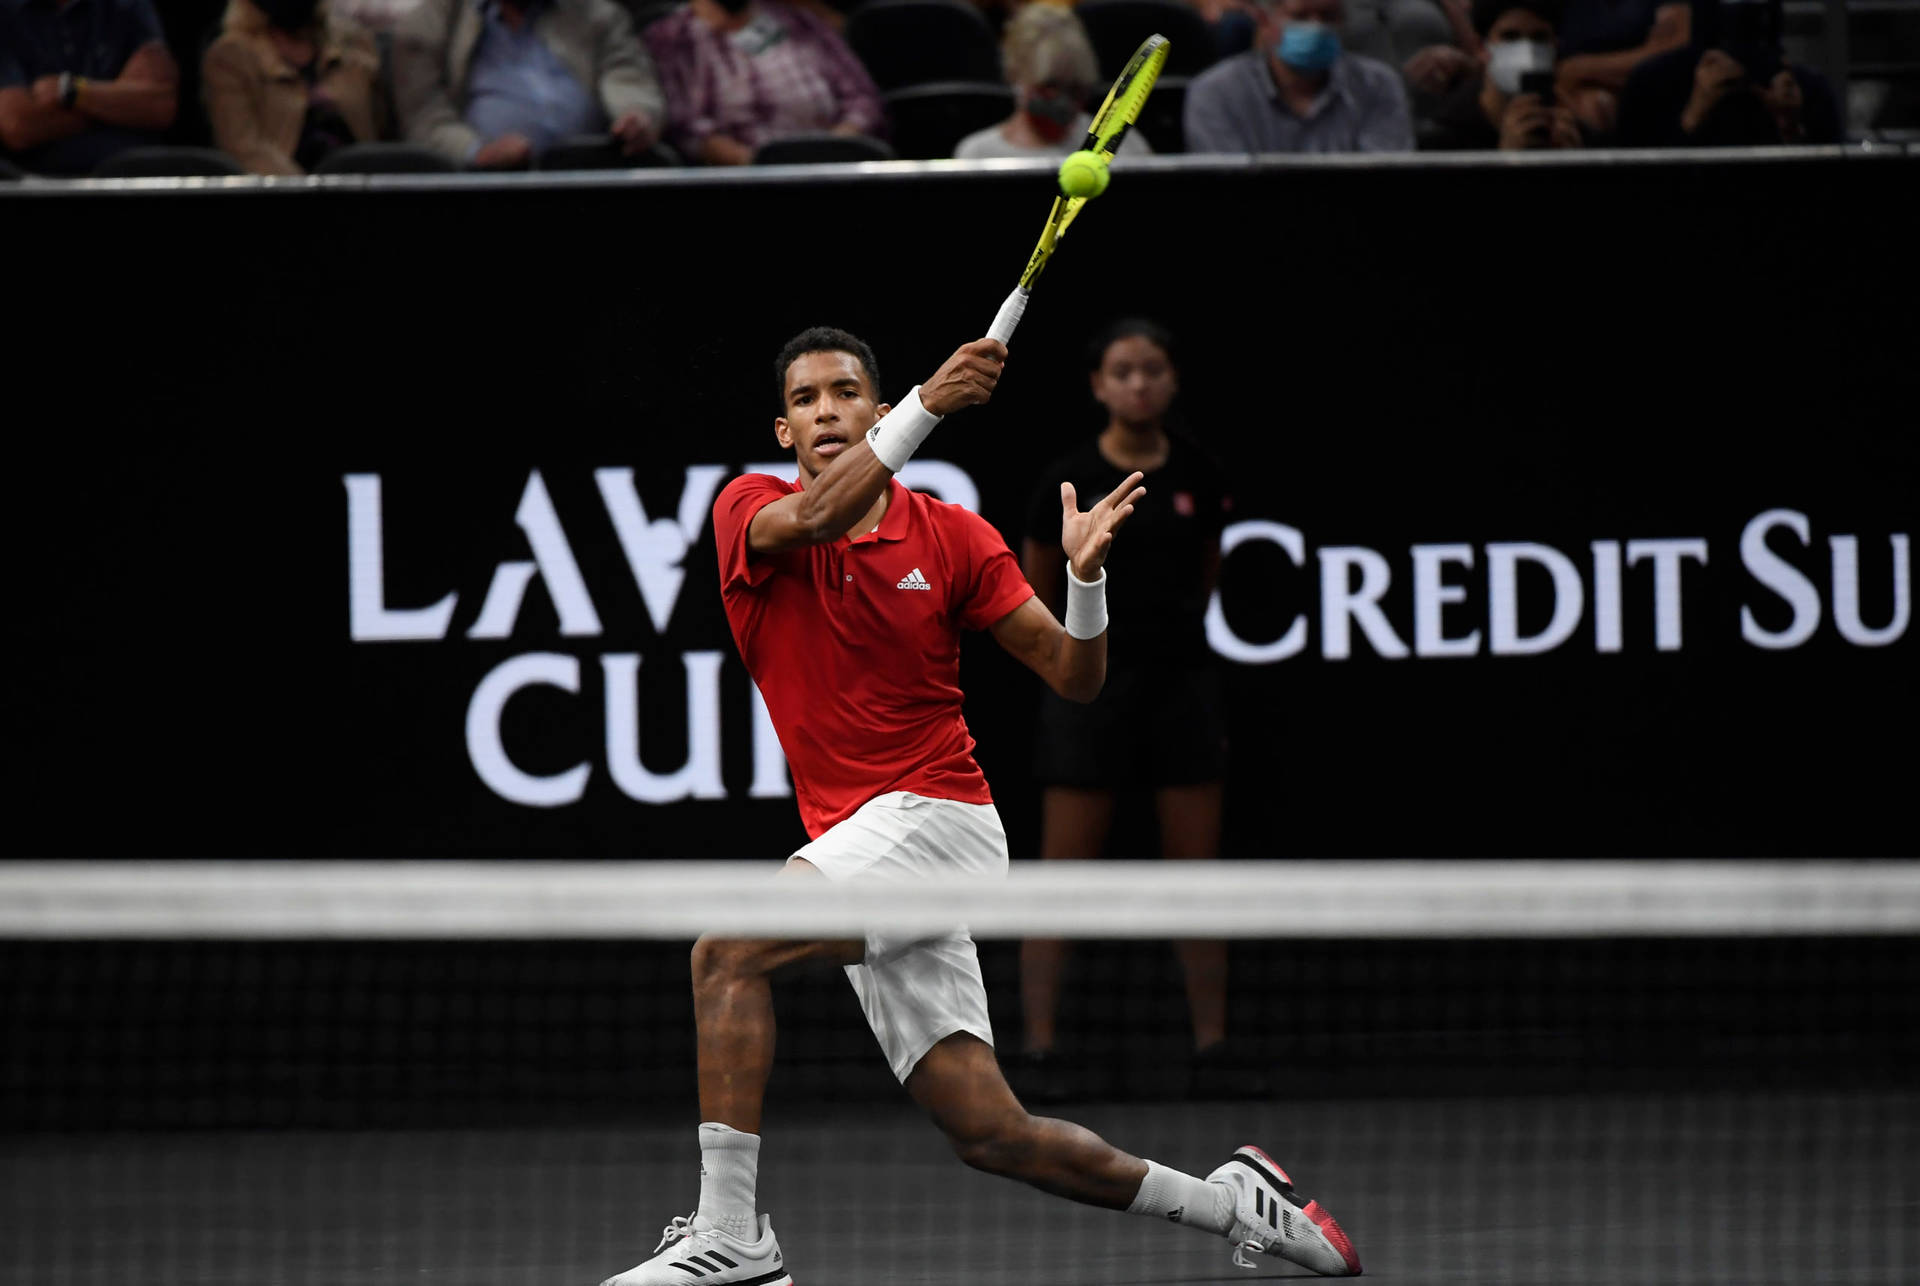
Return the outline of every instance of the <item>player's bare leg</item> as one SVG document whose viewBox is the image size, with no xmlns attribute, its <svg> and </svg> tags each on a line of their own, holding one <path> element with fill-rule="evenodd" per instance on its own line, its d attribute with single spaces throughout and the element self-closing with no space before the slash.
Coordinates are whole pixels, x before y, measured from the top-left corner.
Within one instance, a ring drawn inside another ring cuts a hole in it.
<svg viewBox="0 0 1920 1286">
<path fill-rule="evenodd" d="M 790 967 L 811 963 L 843 965 L 859 963 L 865 950 L 862 941 L 802 941 L 728 939 L 706 936 L 695 943 L 692 959 L 699 1099 L 702 1121 L 719 1123 L 749 1135 L 759 1132 L 765 1091 L 773 1063 L 776 1029 L 770 982 L 772 975 Z M 811 864 L 796 858 L 781 871 L 781 878 L 823 878 Z"/>
<path fill-rule="evenodd" d="M 909 1094 L 927 1111 L 966 1165 L 1023 1182 L 1060 1197 L 1110 1209 L 1128 1209 L 1148 1172 L 1147 1162 L 1116 1149 L 1091 1131 L 1067 1121 L 1029 1115 L 1005 1081 L 991 1047 L 974 1035 L 959 1032 L 940 1041 L 917 1065 L 904 1084 Z"/>
<path fill-rule="evenodd" d="M 1049 1102 L 1071 1097 L 1066 1072 L 1056 1057 L 1058 999 L 1071 944 L 1062 939 L 1026 939 L 1021 943 L 1020 968 L 1025 1053 L 1017 1074 L 1021 1082 L 1020 1092 L 1034 1102 Z M 1043 793 L 1041 856 L 1044 860 L 1096 859 L 1103 852 L 1111 827 L 1115 800 L 1110 791 L 1050 786 Z"/>
<path fill-rule="evenodd" d="M 1357 1275 L 1361 1268 L 1343 1231 L 1315 1201 L 1297 1196 L 1287 1175 L 1255 1146 L 1246 1146 L 1204 1179 L 1125 1153 L 1091 1131 L 1070 1122 L 1028 1114 L 1007 1086 L 990 1046 L 970 1033 L 956 1033 L 940 1041 L 916 1066 L 905 1083 L 908 1093 L 929 1113 L 965 1164 L 1081 1203 L 1179 1223 L 1231 1239 L 1236 1262 L 1251 1268 L 1246 1251 L 1276 1255 L 1331 1276 Z"/>
<path fill-rule="evenodd" d="M 749 1281 L 764 1286 L 792 1286 L 769 1219 L 756 1211 L 755 1194 L 763 1103 L 774 1055 L 776 1028 L 770 981 L 775 972 L 810 963 L 844 965 L 862 960 L 864 942 L 735 939 L 707 936 L 695 943 L 692 956 L 702 1163 L 700 1203 L 694 1215 L 677 1217 L 666 1227 L 652 1257 L 602 1286 L 669 1286 L 697 1277 L 717 1285 Z M 812 865 L 796 858 L 781 872 L 783 878 L 822 878 Z"/>
</svg>

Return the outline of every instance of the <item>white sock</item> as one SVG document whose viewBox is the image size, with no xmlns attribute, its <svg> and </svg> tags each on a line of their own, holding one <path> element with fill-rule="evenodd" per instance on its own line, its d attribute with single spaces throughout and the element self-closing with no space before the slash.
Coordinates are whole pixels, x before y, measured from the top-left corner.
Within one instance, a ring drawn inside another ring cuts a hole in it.
<svg viewBox="0 0 1920 1286">
<path fill-rule="evenodd" d="M 1233 1223 L 1234 1199 L 1232 1191 L 1223 1184 L 1218 1184 L 1165 1167 L 1148 1159 L 1148 1172 L 1128 1212 L 1172 1221 L 1221 1235 L 1228 1233 Z"/>
<path fill-rule="evenodd" d="M 749 1244 L 758 1240 L 755 1194 L 760 1135 L 741 1132 L 719 1123 L 703 1123 L 698 1127 L 701 1152 L 701 1188 L 697 1214 L 715 1227 Z"/>
</svg>

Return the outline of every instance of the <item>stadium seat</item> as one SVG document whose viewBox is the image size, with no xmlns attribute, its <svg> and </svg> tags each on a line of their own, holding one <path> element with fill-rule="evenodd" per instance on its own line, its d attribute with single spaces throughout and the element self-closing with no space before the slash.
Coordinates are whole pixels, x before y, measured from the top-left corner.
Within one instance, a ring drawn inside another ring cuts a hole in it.
<svg viewBox="0 0 1920 1286">
<path fill-rule="evenodd" d="M 951 158 L 961 138 L 1006 119 L 1013 112 L 1015 99 L 1012 89 L 1001 82 L 937 82 L 889 91 L 883 97 L 891 127 L 891 142 L 899 156 L 911 159 Z"/>
<path fill-rule="evenodd" d="M 22 172 L 4 158 L 0 158 L 0 181 L 21 181 L 24 177 Z"/>
<path fill-rule="evenodd" d="M 999 81 L 1002 75 L 998 45 L 990 27 L 975 7 L 960 0 L 869 0 L 849 14 L 843 34 L 882 91 L 941 81 Z"/>
<path fill-rule="evenodd" d="M 1151 145 L 1158 155 L 1185 152 L 1183 120 L 1184 101 L 1190 79 L 1184 76 L 1163 75 L 1156 84 L 1136 124 L 1136 128 Z M 1126 155 L 1128 150 L 1123 143 L 1119 155 Z"/>
<path fill-rule="evenodd" d="M 813 132 L 793 135 L 762 144 L 753 154 L 752 164 L 761 165 L 838 163 L 896 160 L 895 151 L 886 143 L 868 136 Z"/>
<path fill-rule="evenodd" d="M 607 135 L 581 135 L 560 140 L 537 159 L 536 168 L 545 171 L 605 170 L 678 166 L 685 163 L 676 151 L 664 143 L 657 143 L 646 151 L 631 157 L 623 154 L 613 138 Z"/>
<path fill-rule="evenodd" d="M 339 149 L 324 157 L 313 171 L 317 174 L 425 174 L 456 172 L 460 167 L 442 153 L 420 145 L 401 142 L 371 142 L 350 145 Z"/>
<path fill-rule="evenodd" d="M 1105 80 L 1116 78 L 1128 59 L 1147 37 L 1156 33 L 1165 36 L 1172 45 L 1162 75 L 1194 76 L 1216 61 L 1216 42 L 1211 30 L 1195 8 L 1178 0 L 1085 0 L 1073 9 L 1089 35 Z"/>
<path fill-rule="evenodd" d="M 225 153 L 211 148 L 166 146 L 136 147 L 107 158 L 94 169 L 91 178 L 193 177 L 243 176 L 245 172 L 236 161 Z"/>
</svg>

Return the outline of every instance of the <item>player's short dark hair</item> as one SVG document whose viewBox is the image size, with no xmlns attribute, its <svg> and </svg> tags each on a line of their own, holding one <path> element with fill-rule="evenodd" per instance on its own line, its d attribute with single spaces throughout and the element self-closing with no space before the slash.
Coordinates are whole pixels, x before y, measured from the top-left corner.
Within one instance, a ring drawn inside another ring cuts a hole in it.
<svg viewBox="0 0 1920 1286">
<path fill-rule="evenodd" d="M 1177 368 L 1178 364 L 1175 344 L 1172 334 L 1166 327 L 1150 319 L 1136 316 L 1117 319 L 1096 334 L 1089 344 L 1086 352 L 1087 370 L 1098 371 L 1103 365 L 1106 352 L 1115 343 L 1123 339 L 1138 337 L 1147 339 L 1161 349 Z"/>
<path fill-rule="evenodd" d="M 1563 8 L 1561 0 L 1473 0 L 1471 8 L 1471 22 L 1476 33 L 1484 39 L 1495 22 L 1504 14 L 1515 9 L 1522 9 L 1539 16 L 1557 31 L 1559 27 Z"/>
<path fill-rule="evenodd" d="M 776 358 L 776 392 L 781 408 L 785 408 L 786 380 L 791 364 L 803 355 L 820 352 L 841 352 L 854 356 L 862 367 L 876 401 L 880 400 L 880 379 L 876 360 L 870 346 L 849 332 L 835 327 L 817 326 L 802 331 L 785 344 Z"/>
</svg>

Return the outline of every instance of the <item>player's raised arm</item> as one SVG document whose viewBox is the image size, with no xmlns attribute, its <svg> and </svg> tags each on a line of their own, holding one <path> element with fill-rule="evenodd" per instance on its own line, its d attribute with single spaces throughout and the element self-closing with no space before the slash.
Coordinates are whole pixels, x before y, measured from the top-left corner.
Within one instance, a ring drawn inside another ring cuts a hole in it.
<svg viewBox="0 0 1920 1286">
<path fill-rule="evenodd" d="M 1138 485 L 1144 475 L 1136 471 L 1089 510 L 1080 512 L 1072 483 L 1062 482 L 1062 549 L 1068 553 L 1065 623 L 1058 621 L 1039 597 L 1031 598 L 992 626 L 994 635 L 1003 647 L 1038 674 L 1058 694 L 1072 701 L 1092 701 L 1099 693 L 1106 677 L 1106 615 L 1104 563 L 1116 532 L 1131 515 L 1146 490 Z"/>
<path fill-rule="evenodd" d="M 776 439 L 795 451 L 804 490 L 762 507 L 754 516 L 748 534 L 749 549 L 759 554 L 830 542 L 856 529 L 884 498 L 889 479 L 902 468 L 940 420 L 955 411 L 989 401 L 1004 365 L 1007 348 L 997 340 L 981 339 L 960 347 L 925 383 L 912 389 L 897 407 L 878 402 L 869 373 L 857 353 L 828 350 L 803 353 L 787 365 L 783 391 L 785 414 L 776 420 Z"/>
</svg>

